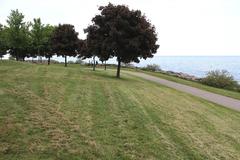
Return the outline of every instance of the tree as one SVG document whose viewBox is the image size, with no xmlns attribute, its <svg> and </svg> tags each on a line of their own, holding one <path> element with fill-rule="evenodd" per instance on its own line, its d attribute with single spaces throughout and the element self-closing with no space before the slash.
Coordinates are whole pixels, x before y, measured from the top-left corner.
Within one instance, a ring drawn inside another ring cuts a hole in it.
<svg viewBox="0 0 240 160">
<path fill-rule="evenodd" d="M 95 71 L 95 67 L 96 65 L 95 61 L 95 57 L 100 55 L 101 53 L 101 37 L 99 37 L 99 35 L 97 31 L 98 31 L 98 27 L 94 25 L 90 25 L 87 29 L 84 30 L 85 33 L 87 33 L 86 45 L 87 51 L 86 51 L 84 56 L 85 58 L 89 58 L 93 57 L 93 71 Z"/>
<path fill-rule="evenodd" d="M 52 48 L 51 42 L 51 38 L 53 35 L 55 28 L 55 27 L 50 25 L 46 25 L 43 30 L 43 45 L 42 50 L 44 54 L 45 57 L 48 58 L 48 65 L 50 65 L 50 59 L 54 54 L 54 52 Z"/>
<path fill-rule="evenodd" d="M 89 25 L 84 31 L 86 34 L 87 32 L 86 46 L 87 50 L 86 53 L 86 57 L 89 58 L 93 57 L 93 62 L 94 60 L 93 67 L 93 72 L 95 69 L 96 64 L 95 62 L 95 58 L 96 56 L 99 57 L 100 61 L 106 61 L 110 58 L 112 57 L 110 53 L 111 52 L 108 52 L 104 51 L 105 45 L 102 44 L 104 37 L 101 35 L 105 33 L 103 32 L 99 32 L 99 26 L 95 25 Z M 105 64 L 105 68 L 106 70 L 106 66 Z"/>
<path fill-rule="evenodd" d="M 44 37 L 43 33 L 44 31 L 44 26 L 41 22 L 41 19 L 39 18 L 35 19 L 34 17 L 32 27 L 31 34 L 33 49 L 35 53 L 37 52 L 37 56 L 41 57 L 40 58 L 42 62 L 42 59 L 43 53 L 42 49 L 44 45 L 43 46 L 44 41 L 43 43 Z M 36 55 L 31 55 L 34 57 L 36 56 Z"/>
<path fill-rule="evenodd" d="M 89 58 L 93 55 L 89 54 L 89 53 L 87 49 L 87 45 L 86 40 L 79 39 L 78 44 L 77 53 L 78 51 L 78 59 L 80 60 L 88 58 Z"/>
<path fill-rule="evenodd" d="M 103 65 L 104 62 L 104 70 L 106 70 L 106 62 L 109 58 L 113 58 L 112 57 L 109 53 L 110 52 L 106 53 L 108 52 L 100 52 L 102 53 L 98 56 L 100 61 L 101 61 Z"/>
<path fill-rule="evenodd" d="M 154 27 L 139 10 L 130 10 L 127 6 L 121 5 L 116 6 L 110 3 L 106 6 L 99 7 L 101 14 L 95 16 L 92 20 L 94 23 L 87 28 L 95 28 L 94 32 L 95 40 L 89 36 L 88 37 L 89 41 L 94 41 L 98 42 L 93 47 L 88 45 L 88 47 L 93 48 L 98 48 L 100 42 L 101 43 L 101 47 L 100 54 L 106 53 L 110 56 L 114 56 L 117 57 L 118 64 L 117 71 L 117 76 L 119 79 L 120 75 L 121 62 L 128 63 L 133 61 L 137 63 L 139 62 L 141 58 L 145 59 L 149 57 L 153 57 L 159 47 L 156 43 L 157 39 L 157 35 Z M 91 34 L 90 31 L 87 31 L 88 34 Z"/>
<path fill-rule="evenodd" d="M 5 37 L 6 35 L 6 30 L 3 26 L 3 25 L 0 24 L 0 58 L 2 59 L 5 54 L 6 54 L 6 50 L 7 50 Z"/>
<path fill-rule="evenodd" d="M 25 61 L 25 57 L 31 57 L 31 56 L 33 52 L 33 46 L 31 44 L 31 37 L 29 29 L 30 25 L 30 23 L 27 23 L 22 29 L 22 33 L 23 41 L 22 45 L 20 49 L 20 58 L 24 61 Z"/>
<path fill-rule="evenodd" d="M 59 24 L 59 26 L 55 29 L 51 38 L 51 40 L 53 51 L 55 51 L 56 52 L 58 56 L 62 56 L 65 57 L 65 67 L 67 67 L 67 56 L 76 56 L 79 43 L 78 34 L 75 30 L 73 25 L 67 24 L 62 24 L 64 25 Z"/>
<path fill-rule="evenodd" d="M 10 14 L 10 16 L 8 16 L 7 23 L 6 31 L 7 33 L 6 38 L 8 49 L 10 49 L 10 52 L 11 56 L 16 57 L 16 60 L 22 59 L 22 60 L 29 55 L 27 51 L 29 50 L 30 37 L 29 30 L 29 23 L 26 23 L 22 20 L 24 20 L 24 15 L 17 10 L 12 10 Z"/>
</svg>

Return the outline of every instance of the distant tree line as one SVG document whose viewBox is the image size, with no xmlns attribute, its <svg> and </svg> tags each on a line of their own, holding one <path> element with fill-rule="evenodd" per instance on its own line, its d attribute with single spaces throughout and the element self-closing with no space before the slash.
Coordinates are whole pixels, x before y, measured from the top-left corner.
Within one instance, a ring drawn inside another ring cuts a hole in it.
<svg viewBox="0 0 240 160">
<path fill-rule="evenodd" d="M 54 55 L 65 57 L 65 66 L 67 66 L 67 57 L 70 56 L 81 58 L 83 59 L 88 58 L 93 58 L 94 63 L 93 70 L 95 70 L 95 58 L 98 57 L 101 62 L 106 62 L 109 58 L 116 57 L 118 64 L 116 77 L 120 77 L 120 73 L 121 63 L 139 62 L 141 58 L 145 59 L 149 57 L 153 57 L 159 47 L 156 43 L 157 41 L 157 35 L 155 28 L 145 16 L 138 10 L 130 10 L 126 5 L 114 5 L 110 3 L 106 6 L 100 6 L 99 8 L 100 14 L 96 15 L 92 20 L 92 24 L 87 27 L 84 31 L 86 34 L 86 39 L 79 39 L 78 34 L 75 30 L 74 26 L 70 24 L 60 24 L 57 26 L 53 26 L 49 24 L 46 25 L 42 23 L 40 18 L 33 19 L 33 22 L 24 22 L 24 15 L 17 10 L 12 10 L 7 19 L 7 26 L 0 25 L 0 57 L 8 53 L 18 61 L 20 60 L 24 61 L 26 57 L 39 57 L 40 62 L 43 56 L 48 59 L 48 64 L 50 64 L 50 58 Z"/>
</svg>

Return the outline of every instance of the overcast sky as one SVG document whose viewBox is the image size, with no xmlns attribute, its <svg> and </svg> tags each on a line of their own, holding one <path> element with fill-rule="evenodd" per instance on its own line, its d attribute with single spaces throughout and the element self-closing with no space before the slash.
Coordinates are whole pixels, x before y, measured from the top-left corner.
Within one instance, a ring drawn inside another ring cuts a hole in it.
<svg viewBox="0 0 240 160">
<path fill-rule="evenodd" d="M 54 25 L 61 23 L 69 23 L 74 25 L 79 35 L 80 38 L 85 38 L 83 30 L 89 24 L 91 24 L 91 18 L 98 13 L 98 6 L 103 5 L 107 5 L 109 1 L 114 4 L 126 4 L 132 9 L 140 9 L 155 26 L 158 33 L 158 44 L 161 44 L 157 54 L 160 55 L 228 55 L 240 55 L 240 0 L 120 0 L 81 0 L 32 0 L 0 0 L 0 23 L 6 24 L 6 19 L 12 9 L 19 9 L 25 16 L 25 21 L 30 21 L 34 18 L 40 17 L 43 23 L 48 23 Z"/>
</svg>

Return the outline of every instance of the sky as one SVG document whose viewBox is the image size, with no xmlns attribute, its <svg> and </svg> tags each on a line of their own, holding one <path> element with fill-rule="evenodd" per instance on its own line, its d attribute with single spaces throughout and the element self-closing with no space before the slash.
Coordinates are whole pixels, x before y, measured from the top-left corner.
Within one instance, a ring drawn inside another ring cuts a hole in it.
<svg viewBox="0 0 240 160">
<path fill-rule="evenodd" d="M 86 35 L 82 31 L 91 23 L 91 19 L 97 14 L 99 14 L 98 7 L 102 5 L 107 5 L 109 1 L 114 4 L 124 4 L 135 10 L 137 9 L 141 10 L 156 28 L 158 35 L 158 43 L 160 47 L 156 55 L 163 56 L 197 56 L 201 55 L 206 56 L 217 56 L 222 55 L 229 56 L 240 55 L 240 0 L 120 0 L 53 0 L 0 0 L 0 23 L 6 24 L 6 20 L 11 10 L 17 9 L 25 15 L 25 21 L 31 21 L 35 18 L 41 17 L 42 23 L 56 25 L 66 23 L 73 24 L 77 32 L 79 32 L 79 38 L 85 38 Z"/>
</svg>

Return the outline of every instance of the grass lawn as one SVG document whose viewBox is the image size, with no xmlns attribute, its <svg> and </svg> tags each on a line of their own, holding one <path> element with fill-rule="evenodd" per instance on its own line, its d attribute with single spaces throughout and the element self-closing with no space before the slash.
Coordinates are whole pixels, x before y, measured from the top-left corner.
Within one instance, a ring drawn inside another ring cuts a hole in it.
<svg viewBox="0 0 240 160">
<path fill-rule="evenodd" d="M 0 159 L 6 160 L 11 159 L 93 159 L 168 159 L 172 160 L 183 159 L 240 159 L 240 113 L 175 90 L 125 74 L 119 79 L 114 78 L 115 72 L 99 69 L 94 72 L 86 68 L 82 68 L 78 65 L 70 65 L 66 68 L 62 65 L 36 65 L 18 62 L 0 61 Z"/>
<path fill-rule="evenodd" d="M 209 86 L 199 83 L 183 79 L 176 77 L 161 73 L 157 72 L 144 71 L 140 70 L 131 69 L 125 68 L 125 70 L 134 71 L 136 71 L 148 74 L 154 76 L 155 76 L 168 80 L 182 84 L 183 84 L 194 87 L 204 90 L 212 92 L 218 94 L 233 98 L 238 99 L 240 99 L 240 92 L 233 91 L 224 89 L 217 88 Z"/>
</svg>

